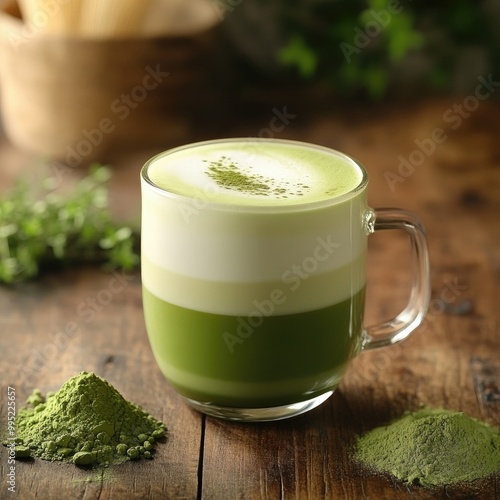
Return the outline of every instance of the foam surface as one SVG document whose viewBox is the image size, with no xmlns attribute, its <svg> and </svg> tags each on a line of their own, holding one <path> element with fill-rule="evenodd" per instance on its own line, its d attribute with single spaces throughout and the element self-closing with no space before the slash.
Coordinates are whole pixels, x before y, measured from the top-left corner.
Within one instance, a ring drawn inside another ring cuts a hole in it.
<svg viewBox="0 0 500 500">
<path fill-rule="evenodd" d="M 362 171 L 354 161 L 334 151 L 294 142 L 271 142 L 241 139 L 216 143 L 210 142 L 182 148 L 158 156 L 148 165 L 148 175 L 151 181 L 159 187 L 169 192 L 192 197 L 197 197 L 219 203 L 265 206 L 269 205 L 276 206 L 314 202 L 334 198 L 348 193 L 361 184 L 363 176 Z"/>
</svg>

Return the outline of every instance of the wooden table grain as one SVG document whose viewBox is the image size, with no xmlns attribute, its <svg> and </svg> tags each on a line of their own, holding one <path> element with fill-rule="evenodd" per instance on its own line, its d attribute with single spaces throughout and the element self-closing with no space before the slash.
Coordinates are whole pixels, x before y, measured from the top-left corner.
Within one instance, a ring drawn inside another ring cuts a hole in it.
<svg viewBox="0 0 500 500">
<path fill-rule="evenodd" d="M 308 110 L 279 100 L 257 113 L 237 117 L 229 126 L 193 133 L 186 141 L 223 136 L 262 136 L 266 134 L 312 142 L 339 149 L 359 159 L 370 173 L 369 202 L 373 207 L 396 206 L 418 213 L 427 227 L 432 270 L 432 297 L 429 312 L 422 326 L 407 341 L 391 347 L 363 353 L 353 362 L 338 390 L 327 402 L 305 415 L 275 423 L 251 424 L 231 423 L 203 416 L 187 407 L 165 381 L 152 356 L 144 325 L 139 272 L 110 274 L 94 266 L 46 274 L 38 280 L 10 287 L 0 286 L 0 427 L 5 432 L 7 424 L 7 387 L 14 387 L 19 408 L 34 387 L 56 391 L 66 379 L 86 369 L 106 378 L 124 395 L 166 423 L 169 437 L 158 446 L 154 460 L 129 463 L 100 472 L 37 460 L 15 462 L 16 494 L 7 491 L 7 450 L 0 451 L 0 498 L 41 499 L 305 499 L 500 498 L 499 475 L 466 486 L 429 489 L 405 485 L 387 476 L 369 473 L 352 462 L 350 452 L 356 436 L 422 405 L 459 410 L 500 427 L 500 350 L 498 298 L 500 294 L 500 144 L 498 140 L 499 103 L 487 99 L 465 117 L 452 120 L 466 96 L 401 103 Z M 367 323 L 389 318 L 403 306 L 408 296 L 409 276 L 406 238 L 394 231 L 371 236 L 368 277 Z M 154 151 L 140 151 L 115 160 L 111 192 L 112 207 L 117 218 L 137 221 L 140 203 L 138 173 L 141 165 Z M 15 149 L 4 139 L 0 146 L 0 186 L 4 191 L 19 174 L 50 172 L 50 167 Z M 272 133 L 269 124 L 276 111 L 288 113 L 287 125 Z M 110 287 L 110 279 L 118 280 L 119 286 Z M 69 172 L 68 177 L 78 177 L 82 172 Z"/>
</svg>

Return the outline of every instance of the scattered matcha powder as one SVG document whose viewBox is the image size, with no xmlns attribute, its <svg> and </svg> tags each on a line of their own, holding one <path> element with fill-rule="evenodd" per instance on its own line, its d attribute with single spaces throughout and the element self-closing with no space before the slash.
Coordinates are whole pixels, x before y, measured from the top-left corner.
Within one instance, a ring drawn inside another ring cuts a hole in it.
<svg viewBox="0 0 500 500">
<path fill-rule="evenodd" d="M 97 465 L 108 466 L 139 458 L 152 458 L 155 441 L 165 436 L 166 428 L 164 424 L 145 412 L 138 406 L 125 400 L 109 383 L 92 373 L 83 372 L 69 380 L 55 393 L 44 399 L 39 389 L 34 390 L 27 400 L 33 407 L 21 409 L 16 417 L 16 459 L 32 456 L 51 461 L 63 461 L 85 466 Z"/>
<path fill-rule="evenodd" d="M 391 473 L 396 478 L 405 482 L 429 487 L 449 485 L 471 481 L 486 477 L 500 471 L 500 435 L 497 429 L 470 417 L 461 412 L 436 409 L 423 409 L 416 412 L 407 414 L 386 426 L 377 428 L 358 439 L 354 452 L 354 459 L 374 471 Z"/>
<path fill-rule="evenodd" d="M 273 196 L 279 198 L 288 198 L 289 195 L 302 196 L 304 191 L 310 187 L 301 183 L 296 186 L 296 189 L 291 189 L 287 181 L 283 184 L 277 185 L 275 179 L 247 172 L 235 162 L 225 156 L 221 156 L 220 160 L 208 162 L 207 175 L 218 184 L 222 188 L 228 189 L 255 195 L 268 196 Z"/>
</svg>

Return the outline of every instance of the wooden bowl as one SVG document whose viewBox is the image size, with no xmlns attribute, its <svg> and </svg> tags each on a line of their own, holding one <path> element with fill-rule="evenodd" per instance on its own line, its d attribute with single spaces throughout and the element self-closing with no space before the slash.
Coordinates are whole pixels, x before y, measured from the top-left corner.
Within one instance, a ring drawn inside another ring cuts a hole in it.
<svg viewBox="0 0 500 500">
<path fill-rule="evenodd" d="M 0 73 L 1 109 L 5 133 L 13 144 L 23 149 L 63 161 L 71 166 L 101 158 L 107 152 L 160 143 L 166 146 L 174 144 L 186 135 L 192 123 L 199 100 L 203 98 L 203 89 L 211 70 L 211 60 L 214 55 L 215 33 L 220 20 L 217 16 L 200 31 L 187 33 L 161 34 L 156 26 L 154 33 L 119 38 L 87 37 L 80 35 L 58 35 L 31 28 L 22 21 L 16 2 L 4 0 L 0 7 Z"/>
</svg>

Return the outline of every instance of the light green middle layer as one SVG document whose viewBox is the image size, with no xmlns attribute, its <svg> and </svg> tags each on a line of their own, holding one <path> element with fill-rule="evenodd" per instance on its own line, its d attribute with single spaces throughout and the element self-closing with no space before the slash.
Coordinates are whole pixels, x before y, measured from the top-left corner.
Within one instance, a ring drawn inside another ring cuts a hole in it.
<svg viewBox="0 0 500 500">
<path fill-rule="evenodd" d="M 281 281 L 265 282 L 236 282 L 210 281 L 177 274 L 157 265 L 143 253 L 142 258 L 142 279 L 145 286 L 160 299 L 179 306 L 216 314 L 249 315 L 260 308 L 273 308 L 273 313 L 278 315 L 303 312 L 323 308 L 350 298 L 365 286 L 365 254 L 360 254 L 352 262 L 337 269 L 325 273 L 308 275 L 303 270 L 299 273 L 291 268 L 283 273 Z"/>
</svg>

